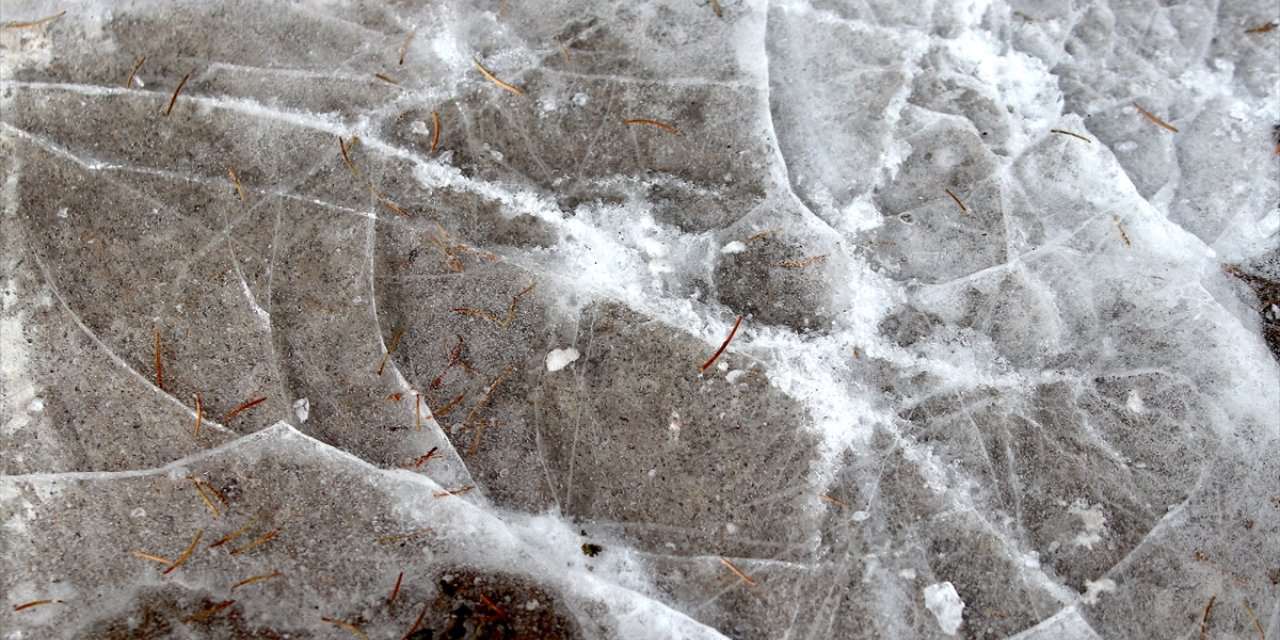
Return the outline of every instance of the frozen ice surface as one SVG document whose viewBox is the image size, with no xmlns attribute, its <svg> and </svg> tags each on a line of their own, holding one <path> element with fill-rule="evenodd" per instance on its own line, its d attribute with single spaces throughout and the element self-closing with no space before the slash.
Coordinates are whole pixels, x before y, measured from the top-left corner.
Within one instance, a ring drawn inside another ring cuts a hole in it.
<svg viewBox="0 0 1280 640">
<path fill-rule="evenodd" d="M 753 638 L 1091 638 L 1280 636 L 1280 70 L 1280 5 L 1250 0 L 556 2 L 311 0 L 297 3 L 67 0 L 2 3 L 0 11 L 0 597 L 0 638 L 401 637 L 417 623 L 418 637 Z M 743 323 L 715 362 L 701 371 L 740 317 Z"/>
</svg>

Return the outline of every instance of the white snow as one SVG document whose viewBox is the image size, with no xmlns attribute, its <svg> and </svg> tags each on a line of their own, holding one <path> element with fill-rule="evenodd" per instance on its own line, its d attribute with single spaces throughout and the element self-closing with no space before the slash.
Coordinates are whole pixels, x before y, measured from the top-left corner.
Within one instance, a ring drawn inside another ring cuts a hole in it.
<svg viewBox="0 0 1280 640">
<path fill-rule="evenodd" d="M 963 622 L 963 613 L 965 606 L 954 586 L 950 581 L 927 585 L 923 590 L 924 599 L 926 608 L 934 615 L 941 630 L 948 635 L 953 635 L 957 634 Z"/>
<path fill-rule="evenodd" d="M 547 354 L 545 361 L 548 372 L 558 372 L 577 360 L 580 356 L 580 352 L 575 348 L 571 347 L 554 349 Z"/>
</svg>

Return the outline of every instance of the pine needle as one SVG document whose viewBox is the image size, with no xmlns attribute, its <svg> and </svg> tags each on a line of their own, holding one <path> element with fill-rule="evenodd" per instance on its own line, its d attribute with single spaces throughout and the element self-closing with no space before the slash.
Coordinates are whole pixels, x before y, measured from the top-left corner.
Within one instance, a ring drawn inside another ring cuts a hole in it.
<svg viewBox="0 0 1280 640">
<path fill-rule="evenodd" d="M 406 55 L 410 44 L 416 35 L 416 31 L 410 33 L 404 40 L 399 51 L 399 66 L 404 64 Z"/>
<path fill-rule="evenodd" d="M 711 0 L 711 7 L 717 18 L 723 18 L 723 12 L 718 0 Z"/>
<path fill-rule="evenodd" d="M 179 94 L 185 85 L 188 79 L 190 74 L 185 74 L 177 86 L 168 104 L 165 114 L 166 118 L 171 114 Z"/>
<path fill-rule="evenodd" d="M 228 172 L 236 188 L 240 200 L 245 201 L 245 191 L 239 179 L 234 167 L 228 166 Z"/>
<path fill-rule="evenodd" d="M 496 85 L 518 96 L 525 96 L 524 92 L 520 89 L 501 80 L 495 76 L 489 71 L 473 56 L 472 61 L 474 66 L 489 80 Z"/>
<path fill-rule="evenodd" d="M 65 10 L 56 14 L 32 21 L 24 22 L 12 22 L 4 23 L 0 28 L 7 29 L 23 29 L 41 26 L 59 19 L 65 15 Z"/>
<path fill-rule="evenodd" d="M 162 574 L 167 574 L 172 572 L 186 561 L 192 554 L 202 537 L 202 531 L 199 530 L 188 547 L 178 559 L 174 561 L 171 565 L 162 572 Z"/>
<path fill-rule="evenodd" d="M 391 354 L 395 349 L 406 330 L 406 327 L 399 327 L 393 337 L 388 347 L 377 373 L 380 377 L 382 375 L 386 364 Z"/>
<path fill-rule="evenodd" d="M 1159 118 L 1141 106 L 1136 101 L 1131 103 L 1142 116 L 1161 127 L 1173 133 L 1178 133 L 1179 129 Z"/>
<path fill-rule="evenodd" d="M 736 321 L 728 336 L 716 352 L 704 363 L 700 366 L 699 371 L 701 373 L 705 372 L 720 356 L 728 346 L 736 334 L 744 317 L 739 315 Z"/>
<path fill-rule="evenodd" d="M 473 427 L 476 429 L 476 435 L 470 448 L 467 455 L 472 456 L 477 452 L 481 439 L 484 427 L 483 423 L 478 423 L 474 421 L 475 416 L 485 407 L 493 395 L 505 380 L 508 375 L 514 370 L 515 364 L 509 364 L 504 370 L 486 390 L 483 397 L 469 413 L 464 422 L 464 428 Z"/>
<path fill-rule="evenodd" d="M 439 115 L 437 109 L 432 109 L 433 129 L 433 133 L 432 140 L 428 154 L 430 155 L 434 154 L 437 148 L 440 137 L 441 128 Z"/>
<path fill-rule="evenodd" d="M 231 586 L 229 590 L 233 590 L 260 581 L 271 579 L 284 576 L 279 572 L 271 572 L 273 573 L 256 575 L 241 581 Z"/>
<path fill-rule="evenodd" d="M 347 630 L 357 635 L 365 640 L 369 640 L 369 636 L 359 627 L 351 623 L 331 618 L 322 617 L 321 620 L 327 623 Z"/>
<path fill-rule="evenodd" d="M 1250 606 L 1247 601 L 1243 601 L 1242 605 L 1245 610 L 1254 624 L 1259 634 L 1260 640 L 1266 640 L 1265 632 L 1258 618 Z"/>
<path fill-rule="evenodd" d="M 423 620 L 424 620 L 430 605 L 430 603 L 425 603 L 420 614 L 414 623 L 400 640 L 409 640 L 412 635 L 417 631 Z"/>
<path fill-rule="evenodd" d="M 752 579 L 722 556 L 717 556 L 717 559 L 726 567 L 744 582 L 751 586 L 756 586 L 757 582 Z"/>
<path fill-rule="evenodd" d="M 156 562 L 161 564 L 172 565 L 174 561 L 168 558 L 154 554 L 135 550 L 131 552 L 135 556 Z"/>
<path fill-rule="evenodd" d="M 405 217 L 412 217 L 412 214 L 387 198 L 374 186 L 371 181 L 367 184 L 375 196 L 381 203 L 389 209 Z"/>
<path fill-rule="evenodd" d="M 640 125 L 658 128 L 672 135 L 676 135 L 677 131 L 676 127 L 661 121 L 645 118 L 624 119 L 622 123 L 629 125 Z"/>
<path fill-rule="evenodd" d="M 824 494 L 820 496 L 822 499 L 834 504 L 844 507 L 850 507 L 849 503 L 839 500 Z"/>
<path fill-rule="evenodd" d="M 811 256 L 799 260 L 789 261 L 782 261 L 776 264 L 780 267 L 791 269 L 800 269 L 825 260 L 829 256 L 825 255 Z"/>
<path fill-rule="evenodd" d="M 400 572 L 397 579 L 392 592 L 388 600 L 388 604 L 394 604 L 394 603 L 398 596 L 402 582 L 404 573 Z"/>
<path fill-rule="evenodd" d="M 496 324 L 504 330 L 508 329 L 511 325 L 514 319 L 516 309 L 520 298 L 532 291 L 537 285 L 536 281 L 512 297 L 505 319 L 501 319 L 493 312 L 466 307 L 453 308 L 453 311 L 464 314 L 484 318 Z"/>
<path fill-rule="evenodd" d="M 466 486 L 458 488 L 433 493 L 433 497 L 438 498 L 454 496 L 460 495 L 471 491 L 475 489 L 475 486 Z"/>
<path fill-rule="evenodd" d="M 1257 27 L 1250 28 L 1245 30 L 1244 33 L 1249 34 L 1260 34 L 1270 32 L 1280 26 L 1280 23 L 1273 21 Z"/>
<path fill-rule="evenodd" d="M 1093 143 L 1090 139 L 1084 136 L 1069 131 L 1057 129 L 1051 129 L 1050 132 L 1053 133 L 1067 135 L 1082 140 L 1087 143 Z"/>
<path fill-rule="evenodd" d="M 200 612 L 187 617 L 181 620 L 182 623 L 200 622 L 235 604 L 237 600 L 231 599 L 219 603 L 207 608 Z"/>
<path fill-rule="evenodd" d="M 234 549 L 229 552 L 230 555 L 236 555 L 250 551 L 273 539 L 278 535 L 280 529 L 275 529 L 261 537 Z"/>
<path fill-rule="evenodd" d="M 195 392 L 194 396 L 195 406 L 195 423 L 194 436 L 198 437 L 200 432 L 203 420 L 203 409 L 200 394 Z"/>
<path fill-rule="evenodd" d="M 62 600 L 37 600 L 14 606 L 13 611 L 20 611 L 46 605 L 55 604 L 66 604 L 66 602 Z"/>
<path fill-rule="evenodd" d="M 1126 231 L 1117 215 L 1113 214 L 1113 221 L 1120 234 L 1123 241 L 1126 246 L 1131 246 L 1131 241 Z"/>
<path fill-rule="evenodd" d="M 380 73 L 375 73 L 374 77 L 388 84 L 396 87 L 400 87 L 400 83 L 397 81 L 385 75 Z"/>
<path fill-rule="evenodd" d="M 432 528 L 427 527 L 405 533 L 386 536 L 381 537 L 377 540 L 378 544 L 388 544 L 411 539 L 432 531 Z"/>
<path fill-rule="evenodd" d="M 341 155 L 346 165 L 353 174 L 358 177 L 363 177 L 362 172 L 354 165 L 349 156 L 349 150 L 355 146 L 359 139 L 359 136 L 353 136 L 349 144 L 345 142 L 341 136 L 338 137 Z"/>
<path fill-rule="evenodd" d="M 161 336 L 159 331 L 156 331 L 154 341 L 154 352 L 156 379 L 157 386 L 161 391 L 165 391 L 163 375 L 163 364 L 162 355 Z"/>
<path fill-rule="evenodd" d="M 248 531 L 255 523 L 257 519 L 252 519 L 240 528 L 215 542 L 210 545 L 210 548 L 218 547 L 235 540 Z"/>
<path fill-rule="evenodd" d="M 1216 601 L 1216 595 L 1211 597 L 1204 611 L 1201 625 L 1200 634 L 1201 640 L 1206 640 L 1208 624 L 1210 620 L 1211 613 Z"/>
<path fill-rule="evenodd" d="M 220 421 L 221 423 L 225 424 L 230 420 L 234 418 L 244 411 L 249 409 L 267 400 L 265 396 L 249 401 L 243 404 L 224 415 Z"/>
<path fill-rule="evenodd" d="M 215 518 L 220 517 L 221 514 L 216 506 L 207 494 L 199 482 L 192 477 L 188 476 L 188 479 L 197 490 L 202 499 Z"/>
<path fill-rule="evenodd" d="M 131 88 L 132 83 L 137 73 L 146 61 L 146 57 L 144 55 L 134 66 L 126 78 L 126 88 Z"/>
<path fill-rule="evenodd" d="M 567 47 L 559 37 L 556 37 L 555 40 L 560 50 L 563 59 L 565 63 L 571 63 L 571 57 Z"/>
<path fill-rule="evenodd" d="M 945 191 L 954 201 L 959 207 L 964 214 L 968 214 L 969 211 L 967 206 L 961 201 L 959 197 L 950 190 L 946 189 Z"/>
</svg>

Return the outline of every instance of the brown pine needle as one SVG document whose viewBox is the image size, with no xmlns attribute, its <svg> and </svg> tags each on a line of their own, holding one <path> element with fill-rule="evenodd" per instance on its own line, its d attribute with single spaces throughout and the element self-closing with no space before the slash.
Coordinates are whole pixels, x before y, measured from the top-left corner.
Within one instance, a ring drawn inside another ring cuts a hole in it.
<svg viewBox="0 0 1280 640">
<path fill-rule="evenodd" d="M 388 544 L 411 539 L 432 531 L 432 528 L 427 527 L 405 533 L 386 536 L 381 537 L 377 540 L 378 544 Z"/>
<path fill-rule="evenodd" d="M 1260 640 L 1266 640 L 1266 636 L 1258 618 L 1250 606 L 1247 601 L 1243 601 L 1242 605 L 1253 622 L 1259 634 Z"/>
<path fill-rule="evenodd" d="M 135 550 L 131 553 L 138 557 L 153 561 L 161 564 L 172 565 L 174 561 L 168 558 L 154 554 Z"/>
<path fill-rule="evenodd" d="M 834 504 L 844 507 L 850 507 L 849 503 L 836 499 L 830 496 L 824 494 L 824 495 L 819 496 L 823 499 Z"/>
<path fill-rule="evenodd" d="M 405 327 L 399 327 L 393 337 L 388 347 L 381 364 L 377 372 L 377 375 L 382 375 L 386 364 L 391 354 L 396 348 L 406 329 Z"/>
<path fill-rule="evenodd" d="M 555 40 L 560 50 L 563 59 L 565 63 L 571 63 L 571 57 L 567 47 L 559 37 L 556 37 Z"/>
<path fill-rule="evenodd" d="M 719 0 L 711 0 L 711 7 L 713 11 L 718 18 L 722 18 L 723 16 L 722 9 L 718 1 Z"/>
<path fill-rule="evenodd" d="M 241 202 L 245 200 L 245 191 L 239 179 L 234 167 L 228 166 L 228 172 L 233 182 Z"/>
<path fill-rule="evenodd" d="M 410 33 L 404 40 L 399 51 L 399 59 L 398 64 L 403 66 L 408 49 L 411 42 L 416 37 L 416 31 Z"/>
<path fill-rule="evenodd" d="M 427 461 L 435 456 L 438 450 L 438 447 L 434 447 L 424 455 L 407 464 L 402 465 L 402 468 L 421 468 Z"/>
<path fill-rule="evenodd" d="M 398 87 L 401 86 L 399 82 L 381 73 L 376 73 L 374 77 L 390 85 Z"/>
<path fill-rule="evenodd" d="M 186 74 L 177 85 L 166 110 L 165 115 L 167 117 L 171 114 L 179 94 L 185 85 L 188 79 L 190 74 Z"/>
<path fill-rule="evenodd" d="M 432 411 L 432 416 L 436 418 L 442 417 L 452 410 L 465 398 L 465 394 L 460 394 L 452 400 L 441 409 L 437 411 Z"/>
<path fill-rule="evenodd" d="M 950 190 L 946 189 L 945 191 L 954 201 L 959 207 L 963 213 L 967 214 L 969 210 L 965 204 L 961 201 L 959 197 Z"/>
<path fill-rule="evenodd" d="M 789 261 L 783 261 L 778 263 L 779 267 L 791 269 L 800 269 L 825 260 L 829 256 L 825 255 L 821 255 L 808 257 L 799 260 Z"/>
<path fill-rule="evenodd" d="M 368 635 L 359 627 L 351 623 L 327 617 L 321 617 L 322 621 L 335 626 L 348 630 L 362 638 L 369 640 Z"/>
<path fill-rule="evenodd" d="M 1275 22 L 1273 21 L 1257 27 L 1250 28 L 1245 30 L 1244 33 L 1249 34 L 1259 34 L 1269 32 L 1280 26 L 1280 23 Z"/>
<path fill-rule="evenodd" d="M 250 521 L 235 531 L 221 539 L 211 544 L 210 548 L 218 547 L 235 540 L 244 534 L 255 524 L 256 519 L 251 519 Z"/>
<path fill-rule="evenodd" d="M 430 155 L 434 154 L 437 148 L 440 137 L 441 128 L 439 115 L 437 109 L 432 109 L 433 129 L 433 133 L 432 140 L 428 154 Z"/>
<path fill-rule="evenodd" d="M 506 613 L 483 594 L 477 594 L 487 607 L 494 611 L 499 619 L 506 619 Z"/>
<path fill-rule="evenodd" d="M 14 606 L 14 610 L 15 612 L 46 605 L 55 604 L 67 604 L 62 600 L 37 600 Z"/>
<path fill-rule="evenodd" d="M 146 61 L 146 57 L 144 55 L 134 66 L 126 79 L 126 88 L 130 88 L 136 74 Z"/>
<path fill-rule="evenodd" d="M 417 620 L 413 621 L 413 626 L 408 627 L 408 631 L 404 632 L 404 636 L 401 636 L 401 640 L 408 640 L 422 623 L 422 621 L 426 620 L 426 609 L 430 608 L 432 603 L 427 603 L 422 606 L 422 613 L 417 614 Z"/>
<path fill-rule="evenodd" d="M 1203 640 L 1207 639 L 1207 629 L 1213 607 L 1214 607 L 1216 600 L 1216 595 L 1211 597 L 1204 611 L 1202 620 L 1200 638 Z"/>
<path fill-rule="evenodd" d="M 1131 241 L 1126 231 L 1122 225 L 1117 215 L 1113 214 L 1113 221 L 1120 234 L 1123 241 L 1126 246 L 1131 246 Z"/>
<path fill-rule="evenodd" d="M 163 376 L 163 367 L 161 341 L 161 336 L 159 331 L 155 332 L 154 347 L 155 366 L 157 387 L 162 391 L 165 391 Z"/>
<path fill-rule="evenodd" d="M 520 89 L 505 82 L 496 77 L 489 71 L 473 56 L 472 60 L 475 67 L 489 80 L 496 85 L 518 96 L 524 96 L 524 92 Z"/>
<path fill-rule="evenodd" d="M 1173 133 L 1178 133 L 1179 129 L 1164 121 L 1142 107 L 1135 100 L 1132 104 L 1142 116 L 1161 127 Z"/>
<path fill-rule="evenodd" d="M 639 125 L 655 127 L 675 136 L 678 133 L 676 127 L 661 121 L 645 118 L 624 119 L 622 123 L 629 125 Z"/>
<path fill-rule="evenodd" d="M 204 489 L 199 482 L 192 477 L 187 478 L 197 490 L 202 499 L 215 518 L 220 517 L 220 513 L 217 507 L 206 493 Z"/>
<path fill-rule="evenodd" d="M 195 418 L 195 423 L 194 436 L 198 437 L 200 432 L 203 420 L 203 409 L 201 399 L 199 393 L 195 393 L 194 396 L 196 417 Z"/>
<path fill-rule="evenodd" d="M 178 559 L 174 561 L 171 565 L 162 572 L 162 574 L 169 574 L 185 562 L 192 554 L 202 537 L 202 531 L 199 530 L 188 547 Z"/>
<path fill-rule="evenodd" d="M 1084 136 L 1069 131 L 1057 129 L 1051 129 L 1050 132 L 1053 133 L 1067 135 L 1082 140 L 1087 143 L 1093 143 L 1090 139 Z"/>
<path fill-rule="evenodd" d="M 244 411 L 249 409 L 267 400 L 265 396 L 249 401 L 243 404 L 224 415 L 220 421 L 221 423 L 225 424 L 230 420 L 234 418 Z"/>
<path fill-rule="evenodd" d="M 21 29 L 38 27 L 56 20 L 64 16 L 66 12 L 65 11 L 33 21 L 25 22 L 9 22 L 2 25 L 3 29 Z"/>
<path fill-rule="evenodd" d="M 415 429 L 421 429 L 421 413 L 422 397 L 420 393 L 414 392 L 415 402 Z"/>
<path fill-rule="evenodd" d="M 271 572 L 273 573 L 256 575 L 246 579 L 231 586 L 229 590 L 233 590 L 260 581 L 281 577 L 284 575 L 279 572 Z"/>
<path fill-rule="evenodd" d="M 493 312 L 466 307 L 454 308 L 455 312 L 484 318 L 496 324 L 504 330 L 508 329 L 511 325 L 514 319 L 516 309 L 518 305 L 518 301 L 536 287 L 538 283 L 534 282 L 523 290 L 515 295 L 512 299 L 505 319 L 501 319 Z"/>
<path fill-rule="evenodd" d="M 273 539 L 278 535 L 280 529 L 275 529 L 261 537 L 234 549 L 229 552 L 230 555 L 236 555 L 250 551 Z"/>
<path fill-rule="evenodd" d="M 219 603 L 207 608 L 202 611 L 182 619 L 180 623 L 200 622 L 235 604 L 237 600 L 231 599 Z"/>
<path fill-rule="evenodd" d="M 757 582 L 752 579 L 744 573 L 722 556 L 717 556 L 717 559 L 726 567 L 738 577 L 747 584 L 751 586 L 756 586 Z"/>
<path fill-rule="evenodd" d="M 394 586 L 392 593 L 388 600 L 388 604 L 394 604 L 398 596 L 402 582 L 403 576 L 403 572 L 400 572 Z"/>
<path fill-rule="evenodd" d="M 699 371 L 701 373 L 705 372 L 716 361 L 729 345 L 738 330 L 744 316 L 738 316 L 736 321 L 728 336 L 716 352 L 704 363 L 700 366 Z"/>
<path fill-rule="evenodd" d="M 476 435 L 470 448 L 467 455 L 471 456 L 477 453 L 483 431 L 483 424 L 474 422 L 475 417 L 487 403 L 507 377 L 514 370 L 515 364 L 509 364 L 504 370 L 486 390 L 483 397 L 469 413 L 464 422 L 464 427 L 473 426 L 476 430 Z"/>
<path fill-rule="evenodd" d="M 346 165 L 353 174 L 358 177 L 362 177 L 361 171 L 354 165 L 349 156 L 349 150 L 354 147 L 359 139 L 359 136 L 353 136 L 350 143 L 348 145 L 340 135 L 338 138 L 341 155 Z"/>
<path fill-rule="evenodd" d="M 389 209 L 397 213 L 406 217 L 412 217 L 411 213 L 405 210 L 395 203 L 388 199 L 370 182 L 368 185 L 373 193 L 380 202 Z"/>
<path fill-rule="evenodd" d="M 438 498 L 454 496 L 460 495 L 466 493 L 475 489 L 475 486 L 466 486 L 458 488 L 433 493 L 433 497 Z"/>
</svg>

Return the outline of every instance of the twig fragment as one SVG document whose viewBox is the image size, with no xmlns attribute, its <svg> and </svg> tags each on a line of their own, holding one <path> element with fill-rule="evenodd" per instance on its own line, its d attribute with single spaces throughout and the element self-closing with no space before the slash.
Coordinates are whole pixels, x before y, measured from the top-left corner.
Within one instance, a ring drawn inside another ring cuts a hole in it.
<svg viewBox="0 0 1280 640">
<path fill-rule="evenodd" d="M 472 61 L 474 66 L 489 80 L 496 85 L 518 96 L 525 96 L 524 92 L 520 89 L 501 80 L 495 76 L 489 71 L 473 56 Z"/>
<path fill-rule="evenodd" d="M 167 575 L 183 564 L 191 555 L 202 537 L 202 531 L 198 531 L 187 549 L 168 567 L 161 573 Z"/>
<path fill-rule="evenodd" d="M 228 166 L 228 172 L 233 182 L 241 202 L 245 200 L 245 191 L 239 179 L 234 167 Z"/>
<path fill-rule="evenodd" d="M 810 256 L 799 260 L 783 261 L 777 263 L 777 266 L 790 269 L 800 269 L 825 260 L 829 256 L 825 255 Z"/>
<path fill-rule="evenodd" d="M 437 148 L 440 139 L 441 127 L 439 115 L 437 109 L 432 109 L 433 131 L 432 141 L 429 150 L 428 155 L 434 154 Z"/>
<path fill-rule="evenodd" d="M 717 556 L 717 559 L 726 567 L 744 582 L 751 586 L 756 586 L 757 582 L 752 579 L 722 556 Z"/>
<path fill-rule="evenodd" d="M 1088 138 L 1079 134 L 1069 131 L 1058 129 L 1051 129 L 1050 132 L 1053 133 L 1067 135 L 1082 140 L 1087 143 L 1092 143 L 1092 141 Z"/>
<path fill-rule="evenodd" d="M 1134 101 L 1132 104 L 1142 116 L 1159 126 L 1173 133 L 1178 133 L 1179 129 L 1157 117 Z"/>
<path fill-rule="evenodd" d="M 151 553 L 136 550 L 131 553 L 136 556 L 162 564 L 168 565 L 172 565 L 174 561 L 171 559 Z"/>
<path fill-rule="evenodd" d="M 348 144 L 340 135 L 338 138 L 341 155 L 346 165 L 353 174 L 358 177 L 363 177 L 362 173 L 353 163 L 350 158 L 349 153 L 350 149 L 354 147 L 359 142 L 359 136 L 353 136 Z"/>
<path fill-rule="evenodd" d="M 703 373 L 718 359 L 728 346 L 736 334 L 744 317 L 739 315 L 736 321 L 728 336 L 722 344 L 710 358 L 699 367 L 699 372 Z"/>
<path fill-rule="evenodd" d="M 386 364 L 391 354 L 396 348 L 401 338 L 407 329 L 403 326 L 398 328 L 391 341 L 388 347 L 377 373 L 378 376 L 382 375 Z"/>
<path fill-rule="evenodd" d="M 195 411 L 195 423 L 194 436 L 198 437 L 200 432 L 203 420 L 203 410 L 201 398 L 199 393 L 194 393 Z"/>
<path fill-rule="evenodd" d="M 277 571 L 267 574 L 256 575 L 241 581 L 231 586 L 229 590 L 233 590 L 260 581 L 281 577 L 284 575 Z"/>
<path fill-rule="evenodd" d="M 247 402 L 234 409 L 223 416 L 220 421 L 221 423 L 225 424 L 230 420 L 234 418 L 244 411 L 249 409 L 267 400 L 265 396 Z"/>
<path fill-rule="evenodd" d="M 156 385 L 161 391 L 165 391 L 163 375 L 163 366 L 161 342 L 161 336 L 159 331 L 156 330 L 154 340 L 154 350 Z"/>
<path fill-rule="evenodd" d="M 964 214 L 968 214 L 969 211 L 968 208 L 955 193 L 948 189 L 945 189 L 945 191 L 953 200 L 958 206 Z"/>
<path fill-rule="evenodd" d="M 1244 34 L 1259 34 L 1269 32 L 1280 26 L 1280 22 L 1273 21 L 1256 27 L 1245 29 Z"/>
<path fill-rule="evenodd" d="M 202 611 L 182 619 L 182 623 L 200 622 L 235 604 L 236 600 L 232 599 L 221 602 L 209 607 Z"/>
<path fill-rule="evenodd" d="M 246 544 L 231 550 L 228 555 L 236 555 L 250 551 L 275 538 L 279 534 L 279 529 L 275 529 L 270 532 Z"/>
<path fill-rule="evenodd" d="M 653 119 L 643 118 L 624 119 L 622 123 L 629 125 L 638 125 L 655 127 L 675 136 L 678 132 L 676 127 L 667 123 Z"/>
<path fill-rule="evenodd" d="M 137 73 L 146 61 L 146 57 L 142 56 L 127 76 L 125 84 L 126 88 L 131 88 L 132 83 Z"/>
<path fill-rule="evenodd" d="M 185 74 L 177 86 L 168 104 L 165 114 L 166 118 L 171 114 L 179 94 L 185 85 L 188 79 L 190 74 Z"/>
<path fill-rule="evenodd" d="M 327 617 L 321 617 L 322 621 L 335 626 L 348 630 L 362 638 L 369 640 L 368 635 L 359 627 L 351 623 Z"/>
<path fill-rule="evenodd" d="M 1214 607 L 1216 600 L 1216 595 L 1211 597 L 1204 611 L 1201 624 L 1200 635 L 1201 640 L 1206 640 L 1207 636 L 1207 629 L 1213 607 Z"/>
<path fill-rule="evenodd" d="M 66 602 L 62 600 L 57 600 L 49 599 L 47 600 L 41 600 L 33 601 L 18 605 L 15 605 L 13 609 L 15 612 L 42 606 L 53 604 L 66 604 Z"/>
<path fill-rule="evenodd" d="M 9 29 L 20 29 L 31 28 L 41 26 L 59 19 L 65 15 L 65 10 L 56 14 L 32 21 L 22 22 L 8 22 L 3 24 L 0 28 Z"/>
<path fill-rule="evenodd" d="M 438 498 L 454 496 L 460 495 L 466 493 L 475 489 L 475 486 L 471 485 L 453 489 L 451 489 L 434 493 L 432 497 Z"/>
<path fill-rule="evenodd" d="M 411 539 L 432 531 L 431 527 L 427 527 L 401 534 L 395 534 L 381 537 L 377 540 L 378 544 L 388 544 Z"/>
</svg>

